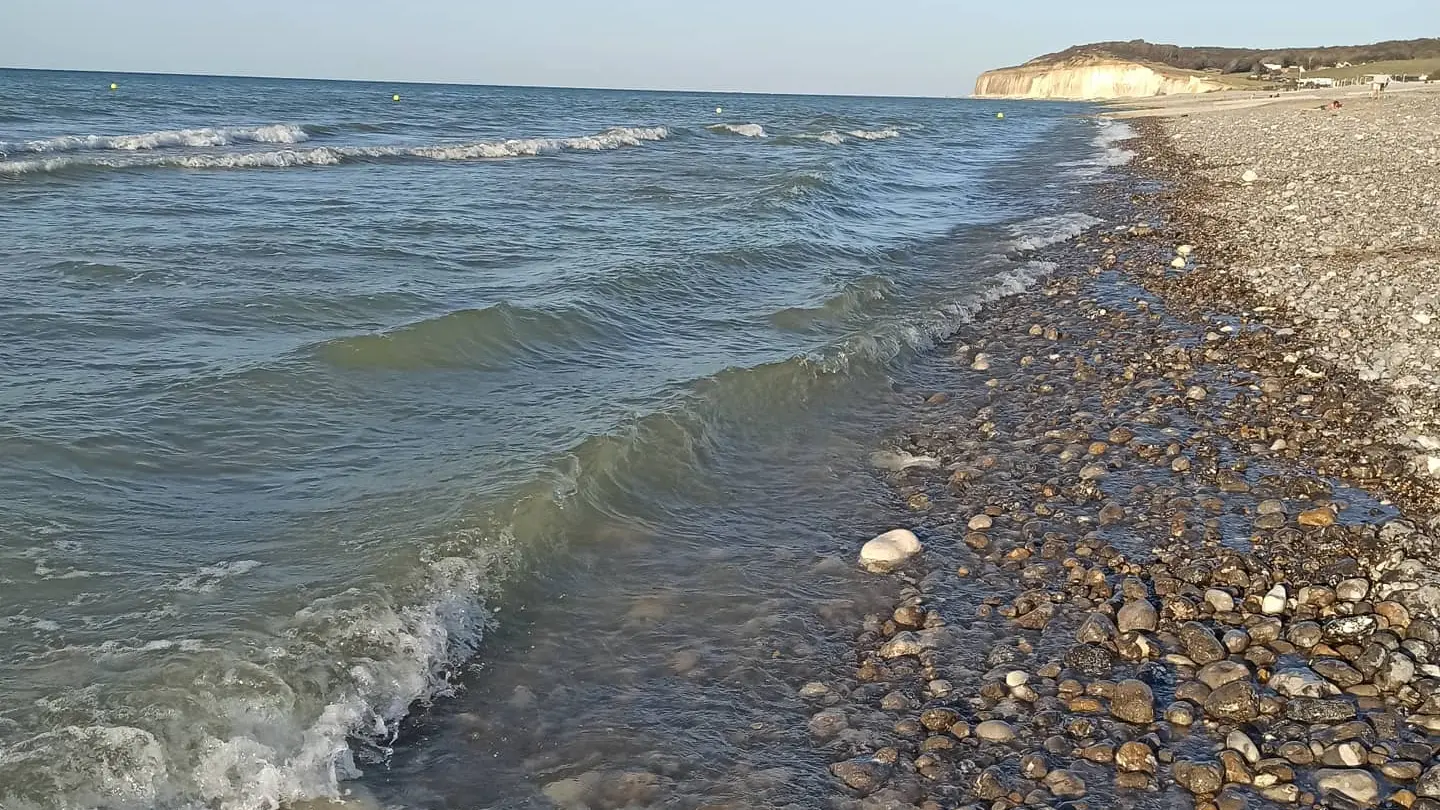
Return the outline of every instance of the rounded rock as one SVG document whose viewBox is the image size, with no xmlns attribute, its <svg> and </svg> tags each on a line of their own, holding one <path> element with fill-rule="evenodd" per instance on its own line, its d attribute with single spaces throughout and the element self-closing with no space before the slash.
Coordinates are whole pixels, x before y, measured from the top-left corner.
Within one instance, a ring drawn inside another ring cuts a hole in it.
<svg viewBox="0 0 1440 810">
<path fill-rule="evenodd" d="M 1157 627 L 1158 615 L 1153 605 L 1148 600 L 1135 600 L 1124 605 L 1118 612 L 1116 624 L 1121 633 L 1140 631 L 1148 631 L 1153 632 Z"/>
<path fill-rule="evenodd" d="M 978 724 L 974 730 L 974 735 L 982 740 L 990 742 L 1007 742 L 1012 741 L 1017 737 L 1014 728 L 1004 721 L 996 720 L 988 720 Z"/>
<path fill-rule="evenodd" d="M 1379 800 L 1379 786 L 1376 780 L 1368 771 L 1357 769 L 1323 769 L 1316 772 L 1316 785 L 1323 799 L 1335 794 L 1343 796 L 1351 802 L 1362 807 L 1368 807 L 1377 804 Z"/>
<path fill-rule="evenodd" d="M 922 551 L 922 546 L 917 536 L 907 529 L 896 529 L 880 535 L 865 543 L 860 552 L 860 563 L 866 570 L 876 573 L 889 573 Z"/>
<path fill-rule="evenodd" d="M 1127 679 L 1116 684 L 1110 700 L 1110 713 L 1119 720 L 1139 725 L 1148 725 L 1154 721 L 1154 697 L 1151 688 L 1141 680 Z"/>
</svg>

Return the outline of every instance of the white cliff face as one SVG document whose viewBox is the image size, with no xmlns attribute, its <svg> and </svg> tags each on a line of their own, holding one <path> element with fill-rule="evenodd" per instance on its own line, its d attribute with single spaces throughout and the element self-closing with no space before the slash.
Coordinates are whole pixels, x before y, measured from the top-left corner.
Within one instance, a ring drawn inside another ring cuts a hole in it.
<svg viewBox="0 0 1440 810">
<path fill-rule="evenodd" d="M 1220 83 L 1197 76 L 1166 75 L 1142 64 L 1116 61 L 1084 64 L 1029 65 L 986 72 L 976 81 L 975 96 L 989 98 L 1087 100 L 1148 97 L 1162 95 L 1203 93 L 1224 89 Z"/>
</svg>

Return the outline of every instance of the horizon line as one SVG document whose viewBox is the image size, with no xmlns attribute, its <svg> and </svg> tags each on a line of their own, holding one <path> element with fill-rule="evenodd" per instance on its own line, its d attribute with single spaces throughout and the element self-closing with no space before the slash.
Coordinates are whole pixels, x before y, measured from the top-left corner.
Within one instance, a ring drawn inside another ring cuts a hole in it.
<svg viewBox="0 0 1440 810">
<path fill-rule="evenodd" d="M 0 65 L 0 70 L 33 72 L 93 74 L 99 76 L 151 76 L 284 81 L 308 81 L 407 86 L 508 88 L 546 90 L 583 90 L 587 91 L 725 95 L 866 98 L 956 100 L 974 98 L 969 92 L 953 95 L 897 94 L 740 90 L 707 90 L 664 88 L 610 87 L 535 84 L 503 84 L 469 81 L 423 80 L 402 80 L 269 75 L 230 73 L 189 73 L 169 71 L 109 70 L 10 66 Z"/>
</svg>

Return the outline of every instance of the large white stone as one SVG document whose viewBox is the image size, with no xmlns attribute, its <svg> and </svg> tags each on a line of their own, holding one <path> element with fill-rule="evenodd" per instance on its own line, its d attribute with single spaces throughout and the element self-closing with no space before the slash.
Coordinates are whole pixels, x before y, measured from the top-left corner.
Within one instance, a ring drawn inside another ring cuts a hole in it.
<svg viewBox="0 0 1440 810">
<path fill-rule="evenodd" d="M 1261 612 L 1266 615 L 1281 615 L 1285 610 L 1288 594 L 1283 584 L 1276 584 L 1262 599 Z"/>
<path fill-rule="evenodd" d="M 860 552 L 860 563 L 867 570 L 878 573 L 888 573 L 922 550 L 921 543 L 913 532 L 905 529 L 896 529 L 880 535 L 865 543 Z"/>
<path fill-rule="evenodd" d="M 1236 730 L 1229 733 L 1226 741 L 1226 747 L 1241 754 L 1249 764 L 1256 764 L 1260 758 L 1260 751 L 1252 739 L 1242 731 Z"/>
</svg>

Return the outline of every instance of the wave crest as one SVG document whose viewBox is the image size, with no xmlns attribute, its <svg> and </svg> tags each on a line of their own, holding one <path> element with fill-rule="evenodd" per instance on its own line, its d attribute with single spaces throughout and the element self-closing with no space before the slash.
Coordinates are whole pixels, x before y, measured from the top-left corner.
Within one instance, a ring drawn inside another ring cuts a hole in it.
<svg viewBox="0 0 1440 810">
<path fill-rule="evenodd" d="M 707 126 L 707 129 L 713 132 L 751 138 L 767 138 L 768 134 L 762 125 L 754 123 L 745 123 L 737 124 L 724 123 Z"/>
<path fill-rule="evenodd" d="M 45 139 L 16 142 L 0 142 L 0 153 L 60 153 L 80 151 L 146 151 L 166 148 L 187 147 L 214 147 L 245 143 L 297 144 L 310 140 L 309 133 L 302 127 L 286 124 L 270 124 L 265 126 L 167 130 L 138 134 L 108 136 L 94 135 L 68 135 Z"/>
<path fill-rule="evenodd" d="M 481 309 L 459 310 L 383 333 L 345 337 L 321 343 L 314 348 L 315 355 L 328 364 L 353 369 L 407 371 L 421 369 L 497 369 L 521 357 L 539 355 L 557 348 L 577 346 L 602 334 L 602 326 L 592 315 L 575 310 L 546 311 L 502 303 Z"/>
<path fill-rule="evenodd" d="M 1071 239 L 1102 223 L 1104 221 L 1078 211 L 1050 216 L 1040 217 L 1012 225 L 1009 230 L 1014 238 L 1010 244 L 1012 250 L 1022 252 L 1034 251 L 1044 247 Z"/>
<path fill-rule="evenodd" d="M 227 169 L 311 167 L 332 166 L 353 162 L 416 159 L 442 161 L 457 161 L 530 157 L 570 151 L 604 151 L 668 139 L 670 132 L 666 127 L 630 128 L 610 128 L 594 135 L 559 138 L 530 138 L 415 147 L 355 147 L 333 146 L 273 151 L 173 155 L 159 154 L 127 156 L 68 155 L 0 161 L 0 176 L 51 173 L 74 169 L 127 169 L 150 168 Z"/>
</svg>

